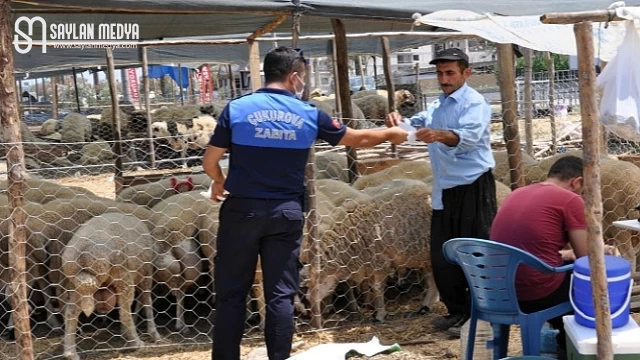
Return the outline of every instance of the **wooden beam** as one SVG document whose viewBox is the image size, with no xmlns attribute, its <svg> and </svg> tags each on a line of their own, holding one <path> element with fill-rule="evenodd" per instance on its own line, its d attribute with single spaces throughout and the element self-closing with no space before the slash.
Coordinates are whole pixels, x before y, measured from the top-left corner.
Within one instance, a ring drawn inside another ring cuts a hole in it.
<svg viewBox="0 0 640 360">
<path fill-rule="evenodd" d="M 533 156 L 533 107 L 532 84 L 533 76 L 532 72 L 533 50 L 526 48 L 524 51 L 524 100 L 525 122 L 525 134 L 526 150 L 527 154 Z"/>
<path fill-rule="evenodd" d="M 522 169 L 522 156 L 520 148 L 519 127 L 517 115 L 517 107 L 515 87 L 515 76 L 514 57 L 512 44 L 498 44 L 498 54 L 499 78 L 502 106 L 504 126 L 504 137 L 509 157 L 508 161 L 510 170 L 511 184 L 512 191 L 520 187 L 525 186 L 525 180 Z"/>
<path fill-rule="evenodd" d="M 596 79 L 594 59 L 594 48 L 591 22 L 587 21 L 574 25 L 574 30 L 578 52 L 578 73 L 583 136 L 584 168 L 584 193 L 586 221 L 588 228 L 588 238 L 589 262 L 595 317 L 597 337 L 597 357 L 601 360 L 613 360 L 612 329 L 608 290 L 607 277 L 604 260 L 604 246 L 602 228 L 602 218 L 603 210 L 601 196 L 599 131 L 598 110 L 596 96 Z"/>
<path fill-rule="evenodd" d="M 112 130 L 115 143 L 114 144 L 114 153 L 116 157 L 115 162 L 115 178 L 120 179 L 123 174 L 123 165 L 121 133 L 120 112 L 118 100 L 118 95 L 117 86 L 115 78 L 115 69 L 113 56 L 111 48 L 105 47 L 108 74 L 107 78 L 110 92 L 113 118 L 112 123 Z"/>
<path fill-rule="evenodd" d="M 25 203 L 24 194 L 26 185 L 24 176 L 25 170 L 25 165 L 20 122 L 16 93 L 12 39 L 13 27 L 10 0 L 0 0 L 0 121 L 3 129 L 5 144 L 7 151 L 6 159 L 7 163 L 8 197 L 11 212 L 9 222 L 8 264 L 10 269 L 10 288 L 11 296 L 10 300 L 13 311 L 14 330 L 19 358 L 23 360 L 34 360 L 34 354 L 33 343 L 31 333 L 26 276 L 27 271 L 26 256 L 26 231 L 25 224 L 27 215 L 23 207 Z"/>
<path fill-rule="evenodd" d="M 254 92 L 262 87 L 262 83 L 260 71 L 260 58 L 259 43 L 255 41 L 251 40 L 249 43 L 249 66 L 251 81 L 251 87 Z"/>
<path fill-rule="evenodd" d="M 147 47 L 141 48 L 142 56 L 142 69 L 143 79 L 142 77 L 144 91 L 145 103 L 145 109 L 147 120 L 147 136 L 149 140 L 149 153 L 151 169 L 156 167 L 156 161 L 154 145 L 152 130 L 152 121 L 150 101 L 149 95 L 150 91 L 149 77 L 148 66 L 148 62 Z"/>
<path fill-rule="evenodd" d="M 58 112 L 58 82 L 59 80 L 57 76 L 53 76 L 51 79 L 52 95 L 51 93 L 52 111 L 52 117 L 57 120 L 59 120 L 58 117 L 59 113 Z"/>
<path fill-rule="evenodd" d="M 471 38 L 477 38 L 478 36 L 470 33 L 454 32 L 438 32 L 417 31 L 413 32 L 380 32 L 354 33 L 346 34 L 346 37 L 350 39 L 357 38 L 378 38 L 382 36 L 391 37 L 415 37 L 438 38 L 462 38 L 466 39 Z M 311 35 L 299 36 L 299 40 L 330 40 L 334 38 L 334 34 L 328 34 L 326 35 Z M 292 36 L 276 36 L 274 37 L 269 37 L 257 38 L 256 41 L 267 41 L 271 42 L 276 41 L 292 41 Z"/>
<path fill-rule="evenodd" d="M 227 64 L 227 71 L 228 71 L 231 90 L 231 98 L 235 98 L 239 96 L 240 96 L 236 88 L 235 79 L 234 72 L 233 74 L 232 64 L 228 63 L 230 64 Z M 211 89 L 213 89 L 212 85 L 211 76 L 210 79 L 210 83 Z M 213 103 L 213 97 L 211 97 L 212 101 Z"/>
<path fill-rule="evenodd" d="M 555 69 L 554 58 L 552 57 L 550 52 L 545 52 L 545 56 L 547 63 L 548 72 L 549 80 L 548 97 L 550 113 L 551 142 L 551 153 L 556 155 L 557 149 L 557 128 L 555 120 Z"/>
<path fill-rule="evenodd" d="M 421 88 L 420 77 L 420 63 L 418 62 L 417 61 L 414 67 L 415 68 L 416 84 L 416 108 L 417 112 L 419 112 L 423 111 L 423 101 Z"/>
<path fill-rule="evenodd" d="M 247 41 L 250 42 L 254 41 L 257 38 L 271 32 L 275 29 L 286 20 L 289 15 L 285 14 L 280 15 L 276 18 L 247 37 Z"/>
<path fill-rule="evenodd" d="M 597 22 L 601 22 L 620 21 L 625 19 L 618 17 L 615 10 L 601 10 L 597 11 L 587 11 L 563 13 L 551 13 L 545 14 L 540 17 L 540 21 L 545 24 L 576 24 L 584 21 Z"/>
<path fill-rule="evenodd" d="M 346 35 L 346 30 L 343 21 L 339 19 L 332 18 L 331 20 L 335 36 L 336 62 L 338 75 L 336 81 L 339 85 L 340 93 L 335 95 L 340 97 L 342 109 L 342 113 L 345 125 L 349 127 L 355 127 L 355 121 L 353 121 L 353 109 L 350 92 L 349 70 L 348 47 Z M 357 165 L 357 155 L 356 150 L 352 147 L 347 147 L 347 161 L 349 172 L 349 181 L 352 185 L 359 176 Z"/>
<path fill-rule="evenodd" d="M 392 76 L 390 56 L 390 47 L 388 37 L 382 36 L 380 39 L 382 48 L 383 70 L 385 78 L 388 95 L 388 104 L 389 112 L 396 111 L 395 94 L 395 89 Z M 391 156 L 396 157 L 398 156 L 396 144 L 391 144 Z"/>
</svg>

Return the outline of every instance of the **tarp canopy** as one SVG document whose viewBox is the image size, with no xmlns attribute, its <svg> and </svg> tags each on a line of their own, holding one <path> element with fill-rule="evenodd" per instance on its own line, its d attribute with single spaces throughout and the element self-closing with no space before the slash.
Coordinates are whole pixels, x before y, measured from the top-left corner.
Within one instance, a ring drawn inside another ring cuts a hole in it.
<svg viewBox="0 0 640 360">
<path fill-rule="evenodd" d="M 474 0 L 456 1 L 432 0 L 428 1 L 402 0 L 218 0 L 158 0 L 152 1 L 122 0 L 12 0 L 12 7 L 14 20 L 21 16 L 40 16 L 49 24 L 85 24 L 138 23 L 140 40 L 153 40 L 180 37 L 213 36 L 228 37 L 232 34 L 249 34 L 271 22 L 279 15 L 301 14 L 301 35 L 332 33 L 330 17 L 345 18 L 345 26 L 348 33 L 412 31 L 413 27 L 413 14 L 425 14 L 450 8 L 480 12 L 491 12 L 513 15 L 528 15 L 555 12 L 605 9 L 611 0 L 572 0 L 560 2 L 533 0 Z M 20 72 L 64 69 L 73 66 L 82 67 L 105 66 L 103 49 L 54 49 L 49 47 L 45 55 L 36 47 L 27 54 L 14 53 L 16 67 Z M 149 61 L 153 64 L 199 61 L 208 62 L 234 62 L 243 63 L 248 60 L 248 49 L 246 45 L 179 46 L 149 48 Z M 349 54 L 380 54 L 380 42 L 378 38 L 350 39 Z M 392 50 L 410 48 L 442 41 L 447 39 L 408 38 L 390 38 Z M 331 53 L 330 41 L 302 41 L 301 46 L 309 56 L 325 56 Z M 140 64 L 140 54 L 138 49 L 115 49 L 114 54 L 117 65 Z M 287 32 L 292 29 L 292 16 L 287 16 L 286 20 L 273 31 Z M 34 21 L 33 40 L 40 40 L 42 36 L 40 24 Z M 262 42 L 261 56 L 271 47 Z M 417 31 L 430 31 L 433 27 L 421 28 Z"/>
<path fill-rule="evenodd" d="M 540 16 L 498 16 L 487 13 L 482 14 L 469 11 L 448 11 L 433 12 L 416 19 L 416 25 L 423 24 L 473 34 L 495 43 L 512 43 L 520 46 L 538 51 L 548 51 L 553 53 L 577 56 L 577 49 L 573 25 L 567 25 L 545 24 L 540 21 Z M 593 38 L 596 54 L 602 61 L 610 61 L 614 57 L 626 31 L 624 22 L 612 22 L 608 24 L 593 23 Z M 640 7 L 627 6 L 615 9 L 619 17 L 631 20 L 640 19 Z M 637 28 L 640 33 L 640 21 L 636 21 Z"/>
</svg>

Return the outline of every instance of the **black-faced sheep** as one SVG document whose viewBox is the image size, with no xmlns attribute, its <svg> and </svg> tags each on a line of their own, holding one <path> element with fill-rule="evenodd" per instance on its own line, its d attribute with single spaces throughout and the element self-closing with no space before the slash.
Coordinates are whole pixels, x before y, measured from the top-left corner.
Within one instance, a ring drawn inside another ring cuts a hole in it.
<svg viewBox="0 0 640 360">
<path fill-rule="evenodd" d="M 119 309 L 120 320 L 123 326 L 124 337 L 136 348 L 143 346 L 143 342 L 139 339 L 131 313 L 136 287 L 142 292 L 141 300 L 147 323 L 147 332 L 157 340 L 161 340 L 153 316 L 151 293 L 155 255 L 153 251 L 155 241 L 149 234 L 149 229 L 134 216 L 117 213 L 106 213 L 101 216 L 90 219 L 76 231 L 61 255 L 63 262 L 62 271 L 64 275 L 67 300 L 64 314 L 65 322 L 64 355 L 67 359 L 79 360 L 76 350 L 76 334 L 78 318 L 81 312 L 88 316 L 96 310 L 96 295 L 100 290 L 112 292 L 116 296 Z"/>
<path fill-rule="evenodd" d="M 355 103 L 362 111 L 366 119 L 371 121 L 378 126 L 383 126 L 385 118 L 389 112 L 388 99 L 386 96 L 376 95 L 368 95 L 353 100 Z M 400 108 L 403 104 L 414 105 L 415 100 L 412 94 L 406 90 L 398 90 L 395 95 L 400 98 L 396 100 L 396 108 Z M 400 97 L 398 95 L 400 91 Z M 398 100 L 402 100 L 399 103 Z"/>
</svg>

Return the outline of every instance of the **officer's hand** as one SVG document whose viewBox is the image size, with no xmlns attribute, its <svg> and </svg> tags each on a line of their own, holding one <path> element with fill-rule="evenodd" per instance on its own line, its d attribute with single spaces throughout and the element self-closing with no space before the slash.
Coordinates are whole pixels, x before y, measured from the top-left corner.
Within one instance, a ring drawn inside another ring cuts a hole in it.
<svg viewBox="0 0 640 360">
<path fill-rule="evenodd" d="M 215 181 L 212 183 L 211 192 L 211 199 L 215 202 L 220 202 L 225 200 L 226 198 L 224 186 L 224 183 L 216 182 Z"/>
<path fill-rule="evenodd" d="M 391 127 L 398 126 L 401 121 L 402 123 L 402 116 L 396 111 L 395 111 L 388 114 L 385 120 L 385 123 L 387 127 Z"/>
<path fill-rule="evenodd" d="M 394 144 L 398 145 L 404 143 L 408 138 L 408 132 L 398 127 L 392 127 L 386 130 L 389 131 L 389 141 Z"/>
</svg>

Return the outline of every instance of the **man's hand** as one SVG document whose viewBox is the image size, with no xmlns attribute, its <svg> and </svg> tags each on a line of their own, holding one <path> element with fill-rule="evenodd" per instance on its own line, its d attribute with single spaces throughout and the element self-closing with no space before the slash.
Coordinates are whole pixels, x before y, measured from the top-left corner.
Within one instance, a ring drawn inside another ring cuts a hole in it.
<svg viewBox="0 0 640 360">
<path fill-rule="evenodd" d="M 392 111 L 394 112 L 389 113 L 386 118 L 385 120 L 385 124 L 387 127 L 391 127 L 398 126 L 402 120 L 402 115 L 396 111 Z"/>
<path fill-rule="evenodd" d="M 575 261 L 576 259 L 576 257 L 572 249 L 563 249 L 565 250 L 560 250 L 559 252 L 561 255 L 563 261 Z"/>
<path fill-rule="evenodd" d="M 389 140 L 392 144 L 396 144 L 396 145 L 404 143 L 408 138 L 408 132 L 398 127 L 392 127 L 386 130 L 390 133 Z"/>
<path fill-rule="evenodd" d="M 211 187 L 211 198 L 214 202 L 218 203 L 226 199 L 224 186 L 224 182 L 219 182 L 213 181 Z"/>
<path fill-rule="evenodd" d="M 428 128 L 423 128 L 416 131 L 416 139 L 420 140 L 426 143 L 432 143 L 438 141 L 440 141 L 441 137 L 441 131 Z"/>
</svg>

